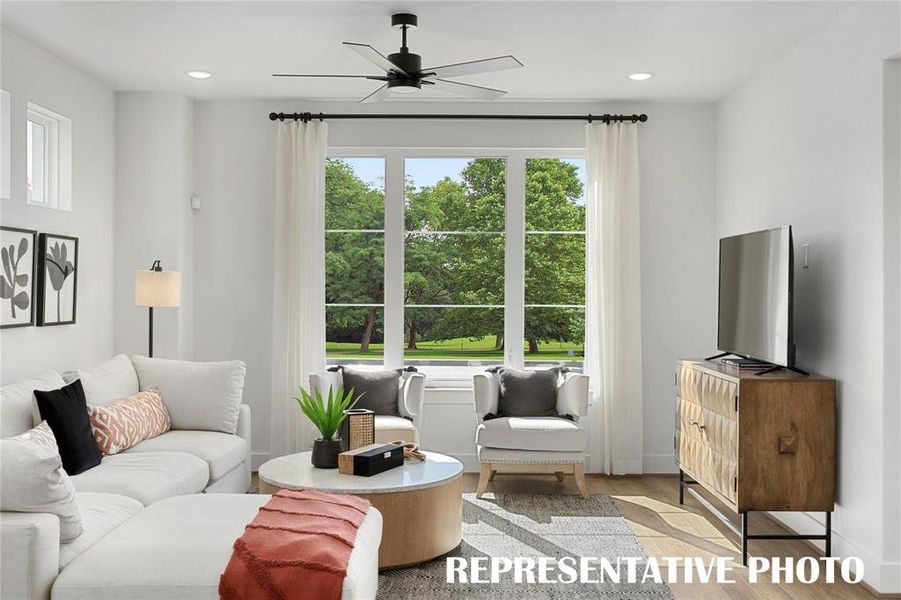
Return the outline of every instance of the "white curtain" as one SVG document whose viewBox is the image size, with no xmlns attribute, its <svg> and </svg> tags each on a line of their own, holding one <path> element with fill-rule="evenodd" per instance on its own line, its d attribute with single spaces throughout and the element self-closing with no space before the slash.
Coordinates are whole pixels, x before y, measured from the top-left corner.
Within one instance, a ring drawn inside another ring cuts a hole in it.
<svg viewBox="0 0 901 600">
<path fill-rule="evenodd" d="M 642 458 L 641 307 L 637 125 L 631 123 L 591 124 L 586 125 L 587 180 L 586 349 L 586 373 L 591 377 L 592 403 L 590 424 L 592 463 L 593 468 L 609 474 L 642 473 Z"/>
<path fill-rule="evenodd" d="M 309 374 L 325 369 L 325 164 L 327 153 L 327 123 L 289 121 L 279 123 L 277 137 L 276 214 L 273 325 L 273 382 L 270 417 L 272 457 L 307 450 L 313 439 L 311 426 L 292 398 L 298 395 L 298 386 L 308 387 Z"/>
</svg>

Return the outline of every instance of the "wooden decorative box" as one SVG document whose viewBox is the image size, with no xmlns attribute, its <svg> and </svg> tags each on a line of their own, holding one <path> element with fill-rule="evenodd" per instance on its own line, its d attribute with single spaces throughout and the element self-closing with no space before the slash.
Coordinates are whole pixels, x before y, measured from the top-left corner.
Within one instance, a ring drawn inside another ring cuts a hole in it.
<svg viewBox="0 0 901 600">
<path fill-rule="evenodd" d="M 403 446 L 392 444 L 373 444 L 341 453 L 338 458 L 339 462 L 338 467 L 339 473 L 350 475 L 371 476 L 403 465 L 404 459 Z"/>
</svg>

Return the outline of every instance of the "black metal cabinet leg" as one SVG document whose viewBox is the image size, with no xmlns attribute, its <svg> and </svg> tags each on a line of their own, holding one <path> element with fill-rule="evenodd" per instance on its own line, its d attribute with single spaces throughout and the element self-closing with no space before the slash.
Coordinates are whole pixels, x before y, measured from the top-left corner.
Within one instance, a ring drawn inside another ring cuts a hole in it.
<svg viewBox="0 0 901 600">
<path fill-rule="evenodd" d="M 680 468 L 679 473 L 679 505 L 684 505 L 684 473 Z"/>
<path fill-rule="evenodd" d="M 747 567 L 748 551 L 748 516 L 747 512 L 741 512 L 741 521 L 742 563 L 743 566 Z"/>
<path fill-rule="evenodd" d="M 825 512 L 825 536 L 826 534 L 825 543 L 825 556 L 829 558 L 832 554 L 832 536 L 831 511 Z"/>
</svg>

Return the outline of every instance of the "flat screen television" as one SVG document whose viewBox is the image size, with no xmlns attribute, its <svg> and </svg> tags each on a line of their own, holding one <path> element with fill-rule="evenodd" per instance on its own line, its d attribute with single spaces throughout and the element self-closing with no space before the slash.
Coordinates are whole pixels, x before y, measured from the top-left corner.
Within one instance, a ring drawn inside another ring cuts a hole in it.
<svg viewBox="0 0 901 600">
<path fill-rule="evenodd" d="M 718 347 L 720 351 L 785 367 L 793 367 L 795 359 L 792 326 L 793 250 L 791 226 L 784 227 L 721 238 L 719 251 Z"/>
</svg>

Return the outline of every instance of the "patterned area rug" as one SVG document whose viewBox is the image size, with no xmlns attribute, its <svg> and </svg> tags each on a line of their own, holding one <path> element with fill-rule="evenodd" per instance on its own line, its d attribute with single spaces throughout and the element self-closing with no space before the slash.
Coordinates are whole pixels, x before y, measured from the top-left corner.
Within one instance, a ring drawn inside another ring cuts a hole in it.
<svg viewBox="0 0 901 600">
<path fill-rule="evenodd" d="M 385 571 L 379 575 L 379 600 L 419 599 L 436 600 L 452 600 L 473 598 L 497 600 L 540 599 L 672 599 L 672 594 L 664 584 L 647 583 L 625 584 L 602 583 L 588 584 L 516 584 L 510 574 L 503 574 L 497 584 L 446 583 L 446 557 L 467 557 L 604 557 L 614 560 L 618 557 L 647 557 L 645 552 L 612 500 L 607 495 L 595 495 L 586 500 L 574 495 L 486 494 L 478 501 L 473 493 L 463 494 L 463 543 L 447 555 L 421 565 Z"/>
</svg>

